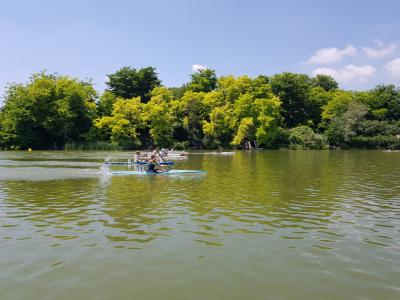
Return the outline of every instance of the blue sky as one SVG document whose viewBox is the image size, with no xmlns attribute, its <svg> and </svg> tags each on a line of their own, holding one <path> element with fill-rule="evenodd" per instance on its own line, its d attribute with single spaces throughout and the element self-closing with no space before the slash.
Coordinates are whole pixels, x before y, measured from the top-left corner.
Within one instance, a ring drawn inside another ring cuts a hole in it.
<svg viewBox="0 0 400 300">
<path fill-rule="evenodd" d="M 81 78 L 91 78 L 100 92 L 105 88 L 106 75 L 126 65 L 138 68 L 146 66 L 155 66 L 164 85 L 177 86 L 188 81 L 194 64 L 215 69 L 218 75 L 270 75 L 286 71 L 314 74 L 318 72 L 330 74 L 337 78 L 343 88 L 354 89 L 368 89 L 379 83 L 394 83 L 400 86 L 400 1 L 249 1 L 190 0 L 140 1 L 74 1 L 34 1 L 2 0 L 0 6 L 0 89 L 2 93 L 7 82 L 26 82 L 31 74 L 44 69 Z"/>
</svg>

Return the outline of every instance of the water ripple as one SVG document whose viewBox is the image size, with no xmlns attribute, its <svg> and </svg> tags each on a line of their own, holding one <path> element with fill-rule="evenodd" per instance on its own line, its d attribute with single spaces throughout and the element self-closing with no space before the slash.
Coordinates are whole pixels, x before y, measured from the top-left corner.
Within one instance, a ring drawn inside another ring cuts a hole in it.
<svg viewBox="0 0 400 300">
<path fill-rule="evenodd" d="M 369 298 L 372 286 L 388 299 L 399 294 L 396 278 L 400 278 L 400 184 L 400 162 L 374 152 L 277 152 L 241 153 L 225 157 L 196 155 L 184 162 L 179 162 L 177 167 L 207 170 L 207 175 L 201 178 L 139 177 L 107 177 L 97 168 L 101 163 L 100 154 L 85 154 L 79 157 L 59 153 L 41 154 L 34 161 L 23 155 L 6 153 L 0 164 L 0 247 L 3 259 L 0 264 L 0 286 L 9 295 L 20 279 L 58 283 L 63 276 L 53 272 L 71 272 L 70 266 L 81 267 L 82 272 L 78 280 L 88 280 L 94 284 L 99 281 L 124 282 L 121 277 L 142 279 L 152 267 L 164 270 L 158 282 L 179 275 L 186 284 L 195 282 L 212 269 L 221 278 L 229 278 L 250 286 L 256 281 L 262 286 L 291 286 L 299 290 L 312 281 L 335 287 L 337 298 Z M 109 273 L 106 277 L 91 281 L 85 275 Z M 317 289 L 315 299 L 328 294 Z M 127 287 L 140 285 L 125 282 Z M 201 271 L 193 279 L 190 274 Z M 49 274 L 56 274 L 53 280 Z"/>
</svg>

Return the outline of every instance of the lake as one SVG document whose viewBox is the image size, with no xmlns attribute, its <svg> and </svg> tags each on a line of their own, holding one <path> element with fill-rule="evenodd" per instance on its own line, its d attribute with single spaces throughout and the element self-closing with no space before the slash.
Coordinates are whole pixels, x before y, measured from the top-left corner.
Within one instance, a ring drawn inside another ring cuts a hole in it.
<svg viewBox="0 0 400 300">
<path fill-rule="evenodd" d="M 377 151 L 269 151 L 237 152 L 233 155 L 217 155 L 210 153 L 194 153 L 176 163 L 175 168 L 205 170 L 207 174 L 124 176 L 111 175 L 101 164 L 107 155 L 125 161 L 130 155 L 126 152 L 2 152 L 0 156 L 0 299 L 295 299 L 400 299 L 400 153 Z M 134 169 L 127 166 L 114 166 L 115 171 Z"/>
</svg>

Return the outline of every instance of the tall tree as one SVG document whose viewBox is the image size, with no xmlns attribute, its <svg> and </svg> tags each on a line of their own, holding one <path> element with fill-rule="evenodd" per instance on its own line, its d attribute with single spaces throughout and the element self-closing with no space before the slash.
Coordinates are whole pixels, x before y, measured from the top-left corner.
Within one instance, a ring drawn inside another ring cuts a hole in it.
<svg viewBox="0 0 400 300">
<path fill-rule="evenodd" d="M 150 92 L 156 87 L 160 86 L 161 82 L 158 78 L 158 74 L 156 73 L 156 69 L 152 67 L 148 67 L 137 70 L 137 69 L 129 67 L 123 67 L 114 73 L 109 75 L 106 84 L 108 86 L 108 90 L 118 97 L 126 99 L 130 99 L 135 97 L 139 97 L 143 103 L 147 103 L 150 99 Z"/>
<path fill-rule="evenodd" d="M 314 79 L 313 77 L 313 82 L 316 87 L 320 87 L 324 89 L 325 91 L 330 92 L 328 91 L 333 91 L 338 89 L 338 84 L 334 78 L 328 75 L 318 74 Z"/>
<path fill-rule="evenodd" d="M 347 146 L 356 135 L 358 129 L 361 125 L 367 113 L 368 109 L 364 104 L 355 101 L 351 101 L 348 105 L 343 113 L 339 113 L 331 122 L 328 127 L 325 133 L 330 144 L 330 145 L 343 146 Z"/>
<path fill-rule="evenodd" d="M 175 116 L 173 115 L 172 106 L 173 95 L 170 90 L 164 87 L 160 87 L 153 90 L 151 94 L 152 95 L 151 99 L 145 106 L 144 111 L 142 115 L 142 120 L 148 125 L 149 129 L 149 133 L 151 138 L 155 144 L 161 147 L 169 147 L 173 145 L 173 134 L 174 130 Z"/>
<path fill-rule="evenodd" d="M 302 74 L 297 74 L 285 72 L 271 77 L 270 82 L 273 93 L 281 99 L 282 103 L 282 113 L 287 127 L 290 128 L 307 123 L 307 113 L 306 109 L 310 91 L 312 86 L 312 80 L 308 75 Z"/>
<path fill-rule="evenodd" d="M 114 104 L 111 116 L 104 116 L 96 120 L 95 124 L 96 128 L 100 131 L 102 136 L 109 137 L 112 143 L 126 149 L 131 149 L 141 145 L 140 136 L 140 130 L 143 126 L 143 122 L 141 117 L 144 109 L 144 104 L 140 102 L 140 97 L 129 99 L 118 98 Z"/>
<path fill-rule="evenodd" d="M 62 148 L 66 142 L 78 142 L 82 139 L 82 135 L 90 130 L 95 112 L 95 101 L 97 94 L 90 82 L 84 82 L 65 76 L 61 76 L 54 74 L 48 74 L 41 72 L 32 76 L 27 84 L 16 84 L 9 86 L 6 91 L 4 107 L 2 109 L 2 135 L 3 143 L 8 147 L 14 145 L 23 148 L 29 147 L 42 149 L 55 148 Z"/>
<path fill-rule="evenodd" d="M 397 87 L 391 84 L 387 85 L 378 85 L 378 86 L 370 91 L 370 97 L 368 103 L 371 108 L 373 113 L 377 118 L 393 120 L 400 120 L 400 88 Z"/>
<path fill-rule="evenodd" d="M 191 75 L 191 80 L 187 87 L 190 90 L 196 92 L 209 92 L 215 89 L 217 84 L 217 79 L 215 71 L 210 69 L 202 69 L 197 72 Z"/>
<path fill-rule="evenodd" d="M 97 112 L 99 116 L 110 116 L 112 112 L 114 103 L 116 102 L 117 98 L 116 96 L 109 91 L 104 91 L 104 92 L 100 97 L 98 102 L 97 103 Z"/>
</svg>

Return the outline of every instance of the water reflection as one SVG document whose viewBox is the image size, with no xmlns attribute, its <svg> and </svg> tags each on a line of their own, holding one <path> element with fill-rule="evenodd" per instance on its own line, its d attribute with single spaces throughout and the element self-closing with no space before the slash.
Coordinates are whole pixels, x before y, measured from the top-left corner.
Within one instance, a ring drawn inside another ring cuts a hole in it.
<svg viewBox="0 0 400 300">
<path fill-rule="evenodd" d="M 21 219 L 35 227 L 52 228 L 54 232 L 46 234 L 50 237 L 62 240 L 77 238 L 77 233 L 92 232 L 91 223 L 103 226 L 104 237 L 115 243 L 148 243 L 161 236 L 172 237 L 174 229 L 191 234 L 193 240 L 212 245 L 223 245 L 223 236 L 230 234 L 264 234 L 278 236 L 294 246 L 293 240 L 312 239 L 314 245 L 327 249 L 345 237 L 352 238 L 371 244 L 390 247 L 395 242 L 392 236 L 398 224 L 398 198 L 399 185 L 395 183 L 399 173 L 391 160 L 380 159 L 371 161 L 374 157 L 369 154 L 346 152 L 312 151 L 278 152 L 243 153 L 233 156 L 195 156 L 187 163 L 188 167 L 207 170 L 207 176 L 199 178 L 188 177 L 148 176 L 142 177 L 97 175 L 97 179 L 83 179 L 31 181 L 3 181 L 1 189 L 3 228 L 18 227 Z M 86 163 L 74 161 L 73 165 Z M 365 163 L 365 154 L 370 161 Z"/>
<path fill-rule="evenodd" d="M 29 158 L 17 153 L 17 159 L 7 152 L 7 165 L 13 165 L 9 161 L 25 162 L 18 168 L 16 163 L 11 169 L 2 165 L 0 187 L 0 248 L 21 255 L 29 249 L 39 249 L 44 254 L 39 259 L 52 269 L 63 268 L 79 257 L 92 258 L 105 266 L 119 264 L 118 255 L 139 263 L 133 256 L 112 251 L 127 251 L 131 253 L 142 253 L 140 258 L 148 263 L 158 259 L 172 269 L 182 260 L 181 267 L 191 268 L 195 263 L 194 259 L 230 255 L 238 259 L 228 264 L 224 263 L 215 268 L 221 271 L 227 269 L 233 272 L 245 270 L 262 278 L 269 274 L 265 262 L 271 255 L 276 261 L 275 270 L 284 267 L 304 272 L 314 271 L 310 278 L 318 278 L 323 270 L 330 276 L 340 274 L 346 278 L 368 274 L 373 282 L 389 280 L 391 289 L 395 286 L 394 279 L 399 276 L 400 246 L 398 235 L 400 228 L 400 156 L 394 153 L 390 156 L 380 152 L 271 151 L 242 153 L 230 156 L 194 155 L 184 162 L 177 162 L 177 168 L 207 170 L 207 176 L 111 176 L 97 167 L 101 165 L 100 155 L 52 154 L 51 161 L 61 159 L 56 168 L 51 168 L 50 158 L 41 153 L 34 164 L 42 166 L 39 173 L 25 167 Z M 17 272 L 12 264 L 1 264 L 0 279 L 3 272 Z M 60 167 L 64 165 L 68 166 L 69 173 L 59 180 Z M 26 264 L 34 269 L 39 258 L 33 258 Z M 126 268 L 119 266 L 128 273 L 129 261 Z M 25 180 L 33 175 L 35 180 Z M 23 263 L 14 262 L 20 268 Z"/>
</svg>

